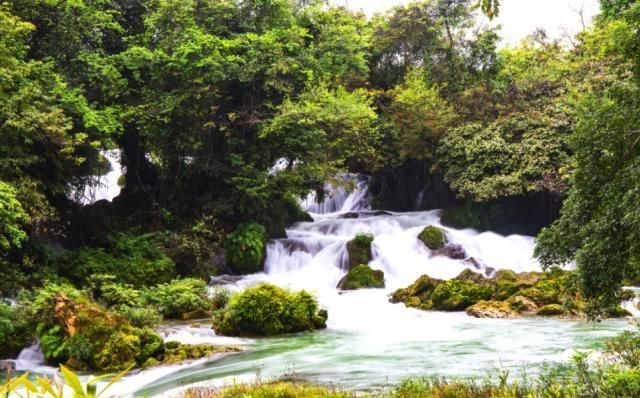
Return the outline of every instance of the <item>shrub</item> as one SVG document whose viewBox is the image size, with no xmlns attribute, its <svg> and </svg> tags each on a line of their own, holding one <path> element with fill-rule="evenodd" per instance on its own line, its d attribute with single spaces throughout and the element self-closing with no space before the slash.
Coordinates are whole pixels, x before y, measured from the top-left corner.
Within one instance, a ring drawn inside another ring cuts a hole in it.
<svg viewBox="0 0 640 398">
<path fill-rule="evenodd" d="M 181 319 L 186 314 L 196 311 L 209 311 L 212 307 L 211 303 L 208 298 L 208 289 L 206 283 L 199 279 L 187 278 L 172 281 L 168 283 L 158 285 L 153 288 L 145 290 L 143 298 L 148 305 L 153 305 L 165 318 L 176 319 Z"/>
<path fill-rule="evenodd" d="M 136 286 L 147 286 L 168 281 L 175 275 L 175 266 L 172 260 L 164 253 L 161 242 L 161 236 L 157 234 L 134 235 L 127 233 L 121 233 L 112 238 L 109 250 L 101 249 L 85 248 L 72 253 L 65 260 L 71 263 L 70 273 L 74 280 L 82 283 L 88 280 L 92 275 L 101 274 L 109 274 L 115 276 L 115 282 L 132 284 Z"/>
<path fill-rule="evenodd" d="M 239 274 L 246 274 L 258 272 L 262 270 L 265 257 L 266 257 L 266 232 L 264 226 L 254 223 L 240 224 L 235 231 L 227 236 L 225 247 L 227 265 L 235 272 Z"/>
<path fill-rule="evenodd" d="M 24 346 L 26 346 L 31 337 L 31 333 L 29 328 L 21 317 L 16 308 L 6 304 L 0 303 L 0 358 L 10 358 L 15 357 Z"/>
<path fill-rule="evenodd" d="M 314 296 L 305 291 L 293 293 L 270 284 L 259 284 L 231 297 L 227 306 L 223 309 L 216 312 L 213 325 L 216 333 L 223 335 L 246 336 L 272 335 L 286 333 L 312 330 L 326 327 L 327 312 L 323 310 L 319 310 L 317 301 Z"/>
<path fill-rule="evenodd" d="M 125 369 L 131 366 L 139 366 L 148 360 L 150 356 L 161 355 L 164 348 L 161 337 L 151 330 L 133 326 L 121 316 L 105 309 L 91 300 L 82 292 L 69 286 L 49 284 L 37 291 L 29 301 L 21 301 L 25 314 L 33 325 L 42 350 L 49 363 L 56 364 L 64 363 L 75 369 L 108 371 Z"/>
</svg>

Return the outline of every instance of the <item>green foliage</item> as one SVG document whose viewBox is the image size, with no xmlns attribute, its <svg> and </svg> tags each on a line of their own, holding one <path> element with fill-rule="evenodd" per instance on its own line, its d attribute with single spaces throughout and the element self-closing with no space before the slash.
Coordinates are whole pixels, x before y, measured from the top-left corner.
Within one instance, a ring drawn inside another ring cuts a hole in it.
<svg viewBox="0 0 640 398">
<path fill-rule="evenodd" d="M 169 283 L 158 285 L 152 288 L 147 289 L 144 293 L 144 302 L 156 308 L 165 318 L 176 319 L 180 319 L 191 312 L 200 311 L 207 311 L 211 309 L 212 305 L 208 298 L 209 293 L 205 281 L 198 279 L 188 278 L 184 279 L 173 280 Z"/>
<path fill-rule="evenodd" d="M 260 284 L 233 295 L 224 309 L 216 311 L 213 326 L 217 334 L 236 336 L 250 336 L 271 335 L 295 332 L 309 331 L 326 327 L 327 314 L 325 310 L 320 310 L 316 299 L 306 291 L 291 292 L 269 284 Z"/>
<path fill-rule="evenodd" d="M 361 264 L 350 270 L 340 282 L 337 287 L 346 290 L 353 290 L 367 288 L 382 288 L 385 286 L 384 277 L 384 272 L 379 270 L 372 270 L 369 266 Z"/>
<path fill-rule="evenodd" d="M 445 231 L 437 227 L 431 225 L 426 227 L 422 230 L 418 236 L 418 239 L 426 245 L 429 249 L 434 250 L 442 248 L 447 242 L 447 239 Z"/>
<path fill-rule="evenodd" d="M 254 223 L 240 224 L 236 230 L 227 236 L 225 247 L 226 261 L 233 271 L 240 274 L 246 274 L 258 272 L 262 270 L 263 265 L 266 254 L 266 232 L 264 226 Z"/>
<path fill-rule="evenodd" d="M 149 234 L 135 235 L 128 233 L 120 233 L 112 238 L 107 249 L 100 248 L 96 249 L 84 248 L 65 256 L 61 261 L 69 261 L 72 265 L 69 271 L 73 278 L 81 282 L 96 274 L 107 274 L 115 276 L 118 282 L 131 284 L 139 286 L 149 285 L 171 280 L 175 272 L 175 264 L 163 251 L 161 236 L 157 234 Z"/>
<path fill-rule="evenodd" d="M 590 312 L 594 317 L 616 305 L 620 295 L 620 286 L 625 277 L 633 278 L 638 250 L 637 235 L 639 219 L 632 205 L 637 199 L 639 153 L 637 144 L 638 104 L 640 96 L 638 67 L 639 63 L 636 26 L 640 18 L 637 3 L 625 12 L 619 12 L 629 5 L 624 2 L 602 2 L 606 17 L 598 21 L 595 29 L 584 36 L 584 50 L 593 58 L 605 56 L 611 67 L 599 73 L 598 78 L 608 84 L 596 85 L 593 90 L 582 96 L 576 106 L 579 120 L 571 140 L 573 172 L 571 176 L 571 186 L 563 206 L 560 219 L 540 233 L 537 239 L 536 253 L 545 267 L 576 261 L 581 288 L 592 305 Z"/>
<path fill-rule="evenodd" d="M 4 251 L 8 250 L 11 246 L 20 247 L 23 241 L 27 240 L 27 235 L 22 226 L 30 221 L 29 217 L 16 197 L 16 190 L 2 181 L 0 181 L 0 221 L 0 248 Z"/>
<path fill-rule="evenodd" d="M 430 85 L 427 81 L 422 70 L 412 70 L 405 77 L 405 81 L 390 91 L 391 103 L 387 111 L 390 120 L 395 134 L 396 145 L 401 159 L 431 159 L 434 155 L 436 145 L 438 141 L 452 123 L 455 117 L 455 113 L 453 109 L 440 95 L 438 87 Z"/>
<path fill-rule="evenodd" d="M 569 130 L 569 121 L 565 115 L 564 120 L 557 118 L 553 120 L 544 116 L 528 117 L 521 115 L 516 115 L 510 118 L 499 120 L 486 127 L 479 124 L 470 124 L 454 129 L 442 140 L 439 152 L 442 156 L 440 160 L 446 164 L 444 178 L 460 196 L 480 201 L 525 194 L 545 190 L 555 192 L 561 191 L 563 182 L 558 173 L 568 166 L 568 156 L 567 141 Z"/>
</svg>

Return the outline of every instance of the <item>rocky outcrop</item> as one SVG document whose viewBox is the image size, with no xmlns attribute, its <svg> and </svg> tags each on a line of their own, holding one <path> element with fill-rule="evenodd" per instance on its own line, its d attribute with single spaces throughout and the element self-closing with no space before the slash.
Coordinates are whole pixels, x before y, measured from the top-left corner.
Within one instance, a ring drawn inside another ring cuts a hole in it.
<svg viewBox="0 0 640 398">
<path fill-rule="evenodd" d="M 384 272 L 380 270 L 372 270 L 368 265 L 361 264 L 350 270 L 339 282 L 337 288 L 345 290 L 353 290 L 369 288 L 385 288 Z"/>
<path fill-rule="evenodd" d="M 418 239 L 427 247 L 432 250 L 436 250 L 444 248 L 445 244 L 447 243 L 447 239 L 445 231 L 440 228 L 430 225 L 422 230 L 418 236 Z"/>
<path fill-rule="evenodd" d="M 466 313 L 477 318 L 510 318 L 515 317 L 517 313 L 507 302 L 501 301 L 490 300 L 488 301 L 480 301 L 466 309 Z"/>
<path fill-rule="evenodd" d="M 348 257 L 348 271 L 362 264 L 367 265 L 372 259 L 372 247 L 371 247 L 374 237 L 370 234 L 359 233 L 351 240 L 346 245 Z"/>
<path fill-rule="evenodd" d="M 490 278 L 467 269 L 454 279 L 447 281 L 433 279 L 426 275 L 422 276 L 411 285 L 392 294 L 390 301 L 396 303 L 403 303 L 408 307 L 426 310 L 458 311 L 465 310 L 471 316 L 482 318 L 509 318 L 525 315 L 555 316 L 577 318 L 585 317 L 585 303 L 581 295 L 567 282 L 572 272 L 555 269 L 548 272 L 534 272 L 518 273 L 508 270 L 497 270 Z M 627 316 L 627 311 L 610 311 L 609 316 Z"/>
</svg>

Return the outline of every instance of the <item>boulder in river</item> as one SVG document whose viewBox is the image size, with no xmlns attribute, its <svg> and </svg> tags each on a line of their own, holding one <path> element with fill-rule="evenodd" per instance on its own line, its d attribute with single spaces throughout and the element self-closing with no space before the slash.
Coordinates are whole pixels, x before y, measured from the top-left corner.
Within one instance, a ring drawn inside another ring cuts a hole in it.
<svg viewBox="0 0 640 398">
<path fill-rule="evenodd" d="M 513 317 L 517 314 L 506 301 L 483 300 L 467 308 L 466 313 L 471 316 L 478 318 L 509 318 Z"/>
<path fill-rule="evenodd" d="M 347 243 L 348 263 L 348 269 L 350 270 L 362 264 L 368 264 L 372 259 L 372 243 L 374 239 L 373 235 L 364 233 L 360 233 Z"/>
<path fill-rule="evenodd" d="M 461 260 L 466 258 L 466 253 L 463 247 L 459 244 L 447 243 L 442 247 L 434 251 L 434 255 L 445 256 L 457 260 Z"/>
<path fill-rule="evenodd" d="M 440 228 L 430 225 L 422 230 L 418 236 L 418 239 L 426 245 L 429 249 L 433 250 L 437 250 L 443 248 L 447 242 L 446 232 Z"/>
<path fill-rule="evenodd" d="M 384 276 L 384 272 L 380 270 L 372 270 L 369 266 L 361 264 L 350 270 L 340 281 L 337 286 L 337 288 L 345 290 L 352 290 L 368 288 L 385 288 Z"/>
</svg>

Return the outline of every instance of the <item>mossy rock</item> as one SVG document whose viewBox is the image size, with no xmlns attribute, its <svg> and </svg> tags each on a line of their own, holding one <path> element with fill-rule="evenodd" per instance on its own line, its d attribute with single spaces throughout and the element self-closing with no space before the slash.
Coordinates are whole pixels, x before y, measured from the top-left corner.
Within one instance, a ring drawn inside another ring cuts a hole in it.
<svg viewBox="0 0 640 398">
<path fill-rule="evenodd" d="M 491 297 L 492 291 L 490 287 L 486 286 L 479 286 L 474 283 L 469 281 L 450 280 L 438 285 L 431 296 L 431 300 L 433 304 L 433 309 L 447 311 L 461 311 L 481 300 L 486 300 Z"/>
<path fill-rule="evenodd" d="M 441 280 L 432 278 L 427 275 L 422 275 L 411 285 L 406 288 L 396 290 L 391 296 L 389 301 L 393 303 L 405 303 L 405 305 L 413 307 L 420 307 L 414 303 L 416 298 L 421 304 L 426 305 L 428 302 L 430 308 L 430 297 L 437 286 L 444 282 Z M 410 299 L 414 305 L 410 305 L 406 302 Z"/>
<path fill-rule="evenodd" d="M 385 288 L 384 276 L 384 272 L 380 270 L 372 270 L 368 265 L 361 264 L 352 269 L 342 278 L 337 287 L 344 290 L 354 290 L 368 288 Z"/>
<path fill-rule="evenodd" d="M 546 316 L 553 316 L 564 315 L 566 311 L 565 310 L 561 305 L 557 304 L 550 304 L 542 306 L 537 312 L 537 315 Z"/>
<path fill-rule="evenodd" d="M 454 280 L 466 281 L 470 281 L 478 285 L 483 286 L 487 286 L 495 284 L 492 279 L 488 278 L 481 274 L 473 271 L 467 268 L 460 273 Z"/>
<path fill-rule="evenodd" d="M 437 227 L 431 225 L 426 227 L 422 230 L 418 236 L 418 239 L 426 245 L 429 249 L 434 250 L 440 249 L 444 247 L 447 242 L 447 239 L 445 231 Z"/>
<path fill-rule="evenodd" d="M 524 296 L 517 295 L 509 298 L 507 301 L 512 308 L 519 313 L 536 313 L 539 309 L 535 302 Z"/>
<path fill-rule="evenodd" d="M 515 316 L 516 312 L 507 302 L 491 300 L 489 301 L 482 300 L 471 306 L 466 309 L 468 315 L 478 318 L 510 318 Z"/>
<path fill-rule="evenodd" d="M 369 234 L 360 233 L 347 243 L 348 263 L 349 270 L 350 270 L 362 264 L 368 264 L 372 259 L 372 243 L 374 239 L 373 235 Z"/>
</svg>

